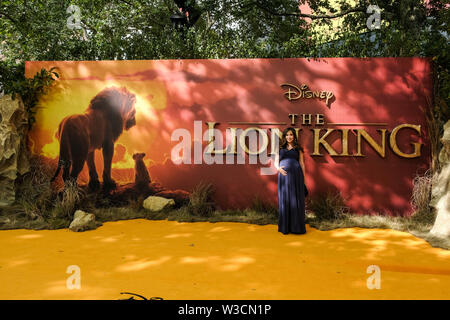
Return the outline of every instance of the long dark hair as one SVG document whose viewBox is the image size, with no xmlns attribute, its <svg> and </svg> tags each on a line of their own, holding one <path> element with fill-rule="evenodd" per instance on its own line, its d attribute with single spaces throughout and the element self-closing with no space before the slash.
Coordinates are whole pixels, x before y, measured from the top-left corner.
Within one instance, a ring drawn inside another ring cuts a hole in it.
<svg viewBox="0 0 450 320">
<path fill-rule="evenodd" d="M 293 143 L 296 150 L 300 150 L 304 153 L 304 149 L 297 139 L 297 135 L 295 130 L 293 127 L 289 127 L 285 129 L 284 128 L 282 135 L 282 140 L 280 145 L 280 149 L 285 148 L 287 148 L 288 144 L 286 137 L 287 133 L 290 131 L 293 133 L 294 139 Z"/>
</svg>

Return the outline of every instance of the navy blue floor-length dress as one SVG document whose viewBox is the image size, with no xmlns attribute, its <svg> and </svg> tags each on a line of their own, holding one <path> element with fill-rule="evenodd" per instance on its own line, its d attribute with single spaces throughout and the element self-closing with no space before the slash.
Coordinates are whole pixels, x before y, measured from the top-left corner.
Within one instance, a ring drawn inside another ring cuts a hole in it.
<svg viewBox="0 0 450 320">
<path fill-rule="evenodd" d="M 279 172 L 278 175 L 278 200 L 279 212 L 278 231 L 284 234 L 292 233 L 301 234 L 306 233 L 305 222 L 305 190 L 304 175 L 299 162 L 299 151 L 293 148 L 289 150 L 285 148 L 281 148 L 279 156 L 279 166 L 283 168 L 287 173 L 286 177 Z"/>
</svg>

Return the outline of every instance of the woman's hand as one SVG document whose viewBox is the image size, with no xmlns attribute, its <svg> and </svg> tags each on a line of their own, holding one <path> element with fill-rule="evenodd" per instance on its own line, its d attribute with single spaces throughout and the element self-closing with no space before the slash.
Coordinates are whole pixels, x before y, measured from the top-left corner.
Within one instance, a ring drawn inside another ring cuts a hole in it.
<svg viewBox="0 0 450 320">
<path fill-rule="evenodd" d="M 286 176 L 287 174 L 287 172 L 283 169 L 281 169 L 285 167 L 283 166 L 282 166 L 278 168 L 278 170 L 282 175 Z"/>
</svg>

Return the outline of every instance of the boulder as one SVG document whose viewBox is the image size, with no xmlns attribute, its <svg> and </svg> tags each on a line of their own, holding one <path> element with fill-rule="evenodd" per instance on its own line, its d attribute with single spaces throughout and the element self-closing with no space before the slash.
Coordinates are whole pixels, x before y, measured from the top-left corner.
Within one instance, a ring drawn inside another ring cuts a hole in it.
<svg viewBox="0 0 450 320">
<path fill-rule="evenodd" d="M 143 205 L 144 208 L 151 211 L 159 211 L 169 207 L 171 207 L 175 205 L 175 201 L 172 199 L 168 199 L 158 196 L 150 196 L 144 200 Z"/>
<path fill-rule="evenodd" d="M 22 101 L 18 96 L 14 101 L 10 95 L 4 95 L 0 100 L 0 206 L 11 205 L 15 199 L 15 192 L 14 183 L 18 175 L 22 175 L 29 171 L 29 163 L 26 151 L 26 137 L 28 129 L 28 125 L 27 114 Z"/>
<path fill-rule="evenodd" d="M 74 215 L 74 218 L 69 227 L 70 230 L 75 232 L 79 232 L 92 229 L 96 229 L 98 226 L 102 225 L 101 223 L 96 221 L 95 219 L 95 215 L 93 214 L 87 213 L 81 210 L 77 210 Z"/>
<path fill-rule="evenodd" d="M 439 157 L 439 161 L 441 169 L 440 172 L 435 174 L 432 181 L 432 197 L 430 205 L 436 209 L 437 213 L 436 219 L 433 227 L 430 231 L 430 234 L 441 237 L 450 237 L 450 119 L 444 126 L 444 133 L 441 142 L 443 143 L 443 147 L 440 152 Z"/>
</svg>

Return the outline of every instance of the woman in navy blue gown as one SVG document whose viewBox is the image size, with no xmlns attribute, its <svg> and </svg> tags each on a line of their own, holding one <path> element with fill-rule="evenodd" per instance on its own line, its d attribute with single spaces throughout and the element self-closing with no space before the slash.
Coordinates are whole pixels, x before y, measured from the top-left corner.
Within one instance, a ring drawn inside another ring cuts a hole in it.
<svg viewBox="0 0 450 320">
<path fill-rule="evenodd" d="M 305 195 L 306 191 L 304 175 L 305 170 L 303 154 L 304 150 L 298 142 L 295 129 L 290 127 L 283 131 L 282 139 L 279 152 L 279 159 L 277 167 L 278 171 L 278 204 L 279 210 L 278 231 L 284 234 L 292 233 L 297 234 L 302 234 L 306 233 L 305 222 Z"/>
</svg>

